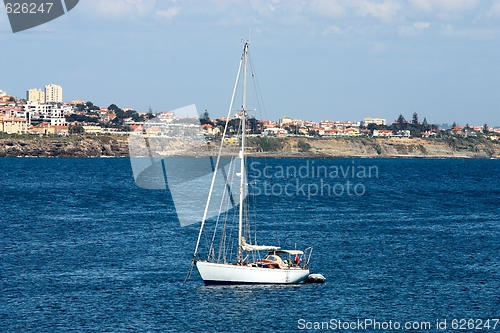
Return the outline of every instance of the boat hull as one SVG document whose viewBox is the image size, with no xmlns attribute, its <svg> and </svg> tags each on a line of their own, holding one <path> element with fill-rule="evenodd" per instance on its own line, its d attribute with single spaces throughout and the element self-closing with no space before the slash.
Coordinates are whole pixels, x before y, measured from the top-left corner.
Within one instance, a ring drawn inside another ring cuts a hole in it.
<svg viewBox="0 0 500 333">
<path fill-rule="evenodd" d="M 305 280 L 309 274 L 309 270 L 307 269 L 293 267 L 284 269 L 274 268 L 268 268 L 244 266 L 231 264 L 225 264 L 202 261 L 197 261 L 196 266 L 205 284 L 209 285 L 216 284 L 292 284 L 299 283 Z"/>
</svg>

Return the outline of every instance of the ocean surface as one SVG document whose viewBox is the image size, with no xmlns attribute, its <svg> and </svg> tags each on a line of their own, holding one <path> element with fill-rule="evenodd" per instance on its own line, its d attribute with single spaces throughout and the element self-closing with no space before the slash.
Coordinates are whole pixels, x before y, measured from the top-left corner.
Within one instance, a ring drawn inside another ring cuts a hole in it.
<svg viewBox="0 0 500 333">
<path fill-rule="evenodd" d="M 195 269 L 188 283 L 183 282 L 190 265 L 199 225 L 180 227 L 169 191 L 141 189 L 135 184 L 129 160 L 124 158 L 0 158 L 0 275 L 2 292 L 0 302 L 0 332 L 276 332 L 352 330 L 357 331 L 412 331 L 432 332 L 455 331 L 500 331 L 500 257 L 500 160 L 460 159 L 274 159 L 266 171 L 260 163 L 250 171 L 253 187 L 252 203 L 258 210 L 259 238 L 264 243 L 302 249 L 314 245 L 310 267 L 312 272 L 324 274 L 326 284 L 306 284 L 283 286 L 205 286 Z"/>
</svg>

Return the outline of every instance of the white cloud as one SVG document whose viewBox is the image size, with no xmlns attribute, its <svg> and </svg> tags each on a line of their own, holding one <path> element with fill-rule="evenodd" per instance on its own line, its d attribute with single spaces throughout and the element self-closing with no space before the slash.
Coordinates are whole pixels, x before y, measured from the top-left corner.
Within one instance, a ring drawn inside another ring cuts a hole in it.
<svg viewBox="0 0 500 333">
<path fill-rule="evenodd" d="M 178 8 L 170 8 L 165 11 L 166 10 L 160 10 L 156 11 L 156 15 L 161 17 L 163 18 L 170 19 L 174 17 L 175 16 L 179 15 L 180 11 L 180 9 Z"/>
<path fill-rule="evenodd" d="M 356 6 L 355 11 L 358 15 L 363 16 L 367 16 L 367 15 L 387 21 L 392 20 L 398 16 L 398 11 L 402 8 L 400 4 L 394 1 L 385 1 L 382 3 L 376 3 L 368 1 L 362 1 L 358 3 L 354 2 L 350 4 Z"/>
<path fill-rule="evenodd" d="M 384 0 L 382 3 L 365 0 L 312 0 L 309 4 L 309 10 L 322 16 L 337 18 L 344 17 L 350 13 L 361 17 L 369 16 L 386 21 L 390 21 L 396 18 L 402 7 L 396 0 Z"/>
<path fill-rule="evenodd" d="M 334 25 L 333 25 L 323 30 L 323 35 L 335 34 L 339 34 L 341 33 L 341 29 L 338 27 Z"/>
<path fill-rule="evenodd" d="M 146 16 L 152 13 L 156 2 L 155 0 L 89 0 L 81 2 L 87 9 L 100 16 L 103 16 L 107 18 L 123 18 L 125 17 L 129 18 Z"/>
<path fill-rule="evenodd" d="M 458 11 L 470 10 L 475 8 L 479 2 L 479 0 L 409 0 L 413 7 L 425 11 L 429 12 L 434 11 L 443 11 L 447 12 Z"/>
</svg>

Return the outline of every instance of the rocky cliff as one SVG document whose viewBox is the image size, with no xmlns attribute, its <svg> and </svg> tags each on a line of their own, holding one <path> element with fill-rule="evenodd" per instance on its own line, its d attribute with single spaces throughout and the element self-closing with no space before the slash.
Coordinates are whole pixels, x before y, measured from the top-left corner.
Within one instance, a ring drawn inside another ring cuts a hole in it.
<svg viewBox="0 0 500 333">
<path fill-rule="evenodd" d="M 317 138 L 308 138 L 291 137 L 286 139 L 272 138 L 276 142 L 263 142 L 261 138 L 252 142 L 255 155 L 281 156 L 336 157 L 410 157 L 433 158 L 481 158 L 500 157 L 500 144 L 487 139 L 467 139 L 455 138 L 447 140 L 408 138 Z"/>
<path fill-rule="evenodd" d="M 286 137 L 288 138 L 249 138 L 249 152 L 251 156 L 258 157 L 268 156 L 273 157 L 406 157 L 439 158 L 481 158 L 500 157 L 500 144 L 486 139 L 480 140 L 465 140 L 458 138 L 447 141 L 429 139 L 377 138 L 318 138 Z M 76 136 L 74 137 L 50 138 L 6 138 L 0 139 L 0 156 L 49 156 L 72 157 L 125 156 L 129 156 L 128 137 L 106 137 Z M 209 155 L 205 149 L 188 152 L 194 156 Z M 180 148 L 180 154 L 184 154 L 186 150 Z M 218 142 L 211 145 L 217 146 Z"/>
<path fill-rule="evenodd" d="M 12 138 L 0 139 L 0 156 L 41 156 L 78 157 L 113 156 L 128 156 L 128 149 L 127 138 L 117 137 L 118 138 L 110 137 L 71 137 L 67 138 L 64 137 L 55 139 L 44 138 L 34 139 L 16 139 Z"/>
</svg>

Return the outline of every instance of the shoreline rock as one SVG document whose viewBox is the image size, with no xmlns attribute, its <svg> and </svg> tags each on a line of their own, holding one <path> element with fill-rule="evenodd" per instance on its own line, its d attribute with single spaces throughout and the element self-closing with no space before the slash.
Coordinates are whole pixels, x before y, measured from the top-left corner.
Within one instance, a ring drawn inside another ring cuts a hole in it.
<svg viewBox="0 0 500 333">
<path fill-rule="evenodd" d="M 250 143 L 248 156 L 256 158 L 260 157 L 275 158 L 343 158 L 347 157 L 368 158 L 500 158 L 500 144 L 486 141 L 477 144 L 472 148 L 458 145 L 452 146 L 444 141 L 434 139 L 374 138 L 315 138 L 287 137 L 285 138 L 271 138 L 279 143 L 270 150 L 264 151 L 264 146 L 258 140 Z M 59 138 L 6 138 L 0 139 L 0 157 L 129 157 L 128 137 L 115 136 L 72 136 Z M 214 151 L 201 149 L 194 151 L 179 151 L 178 155 L 198 157 L 213 155 Z"/>
</svg>

